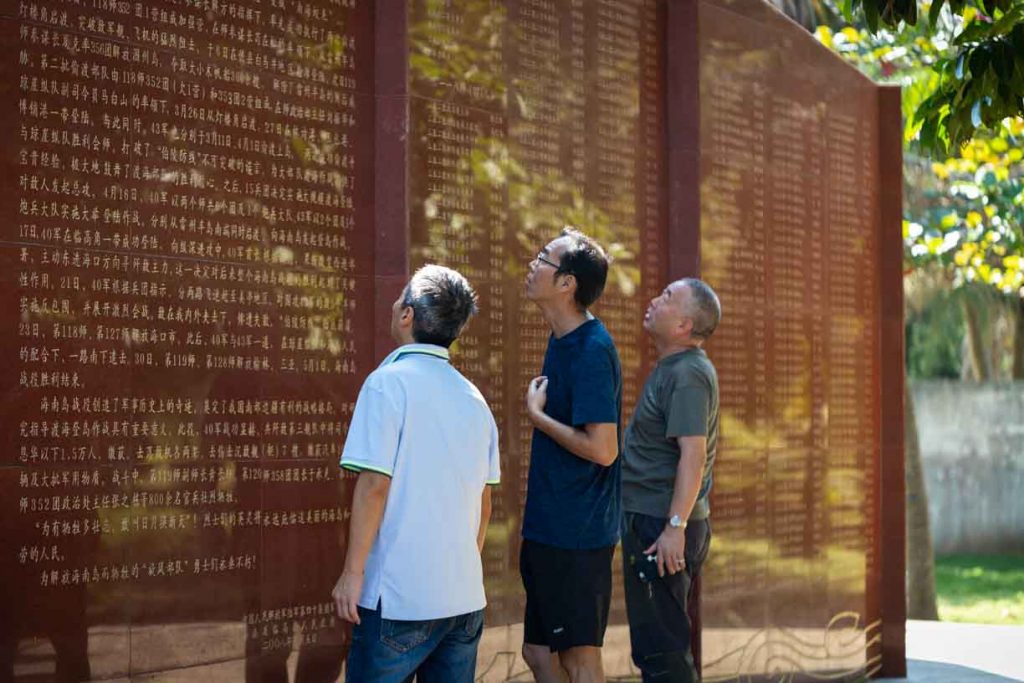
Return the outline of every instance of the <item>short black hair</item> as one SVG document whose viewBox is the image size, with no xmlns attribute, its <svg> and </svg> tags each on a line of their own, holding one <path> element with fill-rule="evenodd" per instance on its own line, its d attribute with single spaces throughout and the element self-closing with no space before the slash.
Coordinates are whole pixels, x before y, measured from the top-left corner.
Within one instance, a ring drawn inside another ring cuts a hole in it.
<svg viewBox="0 0 1024 683">
<path fill-rule="evenodd" d="M 456 340 L 471 316 L 477 313 L 477 295 L 465 277 L 456 271 L 439 265 L 428 265 L 417 270 L 410 280 L 403 293 L 403 306 L 411 307 L 414 312 L 412 335 L 416 342 L 441 346 L 447 348 Z"/>
<path fill-rule="evenodd" d="M 712 288 L 705 282 L 696 278 L 685 278 L 680 281 L 688 287 L 691 293 L 693 310 L 689 312 L 693 322 L 693 328 L 691 335 L 705 340 L 711 336 L 719 324 L 722 314 L 720 300 Z"/>
<path fill-rule="evenodd" d="M 575 300 L 579 308 L 586 310 L 600 297 L 606 284 L 610 258 L 598 243 L 575 228 L 568 226 L 561 231 L 561 236 L 570 238 L 568 246 L 561 257 L 560 265 L 555 274 L 570 274 L 575 277 L 577 285 L 575 293 Z"/>
</svg>

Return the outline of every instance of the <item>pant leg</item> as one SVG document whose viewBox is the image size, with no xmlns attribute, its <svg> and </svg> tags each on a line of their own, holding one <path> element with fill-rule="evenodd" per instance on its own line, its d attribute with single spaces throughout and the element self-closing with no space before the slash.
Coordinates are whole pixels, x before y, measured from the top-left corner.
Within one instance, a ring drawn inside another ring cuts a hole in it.
<svg viewBox="0 0 1024 683">
<path fill-rule="evenodd" d="M 417 683 L 472 683 L 475 677 L 477 653 L 483 627 L 483 611 L 481 610 L 452 618 L 450 628 L 437 646 L 417 671 Z"/>
<path fill-rule="evenodd" d="M 346 666 L 346 683 L 410 683 L 419 667 L 428 657 L 443 635 L 443 620 L 411 621 L 388 620 L 381 617 L 380 606 L 375 610 L 359 608 L 360 623 L 353 628 L 352 640 Z"/>
<path fill-rule="evenodd" d="M 691 683 L 699 680 L 694 664 L 691 649 L 691 625 L 687 612 L 692 579 L 697 573 L 707 546 L 707 525 L 697 522 L 687 525 L 687 570 L 658 578 L 656 565 L 646 559 L 642 551 L 653 543 L 664 528 L 665 520 L 636 514 L 626 514 L 623 525 L 623 574 L 633 659 L 645 682 Z"/>
</svg>

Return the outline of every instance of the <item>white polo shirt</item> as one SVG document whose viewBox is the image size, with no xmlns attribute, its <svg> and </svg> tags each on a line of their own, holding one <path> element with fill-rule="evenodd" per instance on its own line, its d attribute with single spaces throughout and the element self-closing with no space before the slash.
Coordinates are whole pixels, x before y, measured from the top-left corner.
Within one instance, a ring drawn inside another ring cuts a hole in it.
<svg viewBox="0 0 1024 683">
<path fill-rule="evenodd" d="M 500 482 L 498 429 L 487 403 L 477 388 L 448 363 L 448 350 L 433 344 L 407 344 L 394 351 L 365 381 L 358 397 L 340 464 L 348 470 L 380 472 L 392 478 L 380 529 L 368 557 L 360 606 L 375 610 L 380 600 L 383 619 L 422 620 L 446 618 L 483 609 L 486 605 L 481 558 L 476 544 L 481 515 L 481 498 L 486 485 Z"/>
</svg>

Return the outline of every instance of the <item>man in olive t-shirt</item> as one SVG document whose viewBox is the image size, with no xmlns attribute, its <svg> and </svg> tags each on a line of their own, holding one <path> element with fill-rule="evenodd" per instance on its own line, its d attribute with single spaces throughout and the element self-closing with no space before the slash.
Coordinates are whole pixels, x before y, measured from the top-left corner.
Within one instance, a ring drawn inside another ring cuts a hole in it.
<svg viewBox="0 0 1024 683">
<path fill-rule="evenodd" d="M 701 280 L 687 278 L 671 283 L 649 306 L 643 322 L 655 345 L 659 360 L 645 384 L 624 439 L 622 462 L 624 583 L 633 659 L 645 681 L 684 682 L 698 681 L 691 651 L 691 626 L 687 613 L 691 586 L 707 554 L 710 538 L 708 498 L 717 443 L 719 415 L 719 394 L 716 370 L 701 347 L 720 322 L 722 308 L 713 290 Z"/>
</svg>

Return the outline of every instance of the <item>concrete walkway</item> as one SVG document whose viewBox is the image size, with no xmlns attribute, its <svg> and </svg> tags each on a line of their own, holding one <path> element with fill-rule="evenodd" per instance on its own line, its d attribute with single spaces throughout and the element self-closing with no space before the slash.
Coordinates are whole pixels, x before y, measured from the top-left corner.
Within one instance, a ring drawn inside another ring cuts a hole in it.
<svg viewBox="0 0 1024 683">
<path fill-rule="evenodd" d="M 1003 626 L 925 621 L 907 621 L 907 636 L 908 679 L 878 679 L 893 683 L 905 681 L 913 683 L 999 683 L 1024 681 L 1024 626 Z"/>
</svg>

